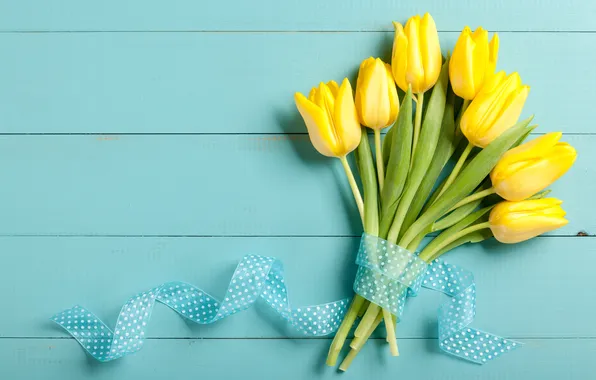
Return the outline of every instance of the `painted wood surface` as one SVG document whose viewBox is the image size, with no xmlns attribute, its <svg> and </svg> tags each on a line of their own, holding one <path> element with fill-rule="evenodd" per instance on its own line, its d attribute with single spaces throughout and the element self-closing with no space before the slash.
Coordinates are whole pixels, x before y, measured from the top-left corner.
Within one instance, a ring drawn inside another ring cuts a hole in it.
<svg viewBox="0 0 596 380">
<path fill-rule="evenodd" d="M 260 0 L 256 1 L 234 0 L 207 1 L 203 0 L 171 0 L 166 2 L 157 0 L 105 0 L 100 2 L 87 0 L 61 0 L 49 2 L 42 0 L 22 0 L 18 1 L 2 0 L 0 4 L 0 20 L 1 30 L 12 31 L 164 31 L 175 30 L 198 31 L 295 31 L 314 30 L 332 31 L 345 30 L 356 31 L 387 30 L 391 28 L 391 18 L 401 21 L 414 14 L 430 12 L 438 22 L 440 30 L 460 31 L 465 23 L 480 24 L 491 30 L 524 31 L 595 31 L 593 19 L 596 15 L 596 4 L 590 0 L 568 0 L 564 2 L 553 0 L 508 0 L 486 1 L 465 0 L 454 2 L 439 0 L 399 1 L 393 0 L 382 0 L 371 2 L 364 0 L 331 0 L 327 1 L 309 0 Z"/>
<path fill-rule="evenodd" d="M 163 1 L 0 0 L 0 231 L 0 379 L 151 379 L 201 377 L 212 379 L 332 379 L 340 375 L 322 364 L 329 339 L 306 339 L 288 328 L 263 304 L 211 326 L 191 326 L 164 307 L 156 306 L 146 347 L 135 356 L 103 365 L 90 360 L 76 342 L 46 319 L 54 313 L 80 302 L 111 324 L 127 297 L 167 280 L 185 280 L 221 297 L 238 260 L 247 252 L 275 256 L 284 261 L 292 303 L 298 306 L 349 297 L 360 226 L 339 164 L 316 154 L 293 105 L 292 95 L 324 80 L 354 77 L 358 63 L 369 55 L 387 57 L 391 48 L 391 18 L 402 21 L 416 12 L 430 11 L 437 21 L 445 53 L 466 23 L 501 32 L 500 69 L 519 72 L 532 89 L 524 114 L 536 114 L 537 134 L 561 129 L 580 154 L 574 169 L 552 187 L 554 195 L 563 199 L 571 223 L 559 231 L 520 245 L 506 246 L 491 242 L 457 249 L 447 259 L 474 271 L 478 288 L 478 312 L 473 326 L 523 341 L 525 348 L 481 368 L 438 353 L 435 310 L 446 297 L 428 292 L 411 301 L 399 329 L 401 358 L 392 360 L 380 338 L 368 346 L 343 378 L 474 379 L 589 379 L 596 373 L 596 329 L 593 322 L 592 268 L 596 265 L 594 234 L 596 139 L 590 113 L 595 101 L 596 3 L 590 0 L 464 1 L 423 0 L 414 2 L 349 0 Z"/>
<path fill-rule="evenodd" d="M 296 91 L 306 92 L 321 81 L 354 77 L 361 60 L 372 55 L 389 59 L 393 34 L 389 32 L 359 33 L 313 33 L 0 33 L 0 51 L 4 59 L 0 76 L 0 112 L 3 122 L 2 133 L 251 133 L 304 133 L 306 129 L 295 110 L 293 95 Z M 596 58 L 596 33 L 507 33 L 500 33 L 499 69 L 518 72 L 532 89 L 523 116 L 535 114 L 542 131 L 592 132 L 592 126 L 582 118 L 583 112 L 591 107 L 596 95 L 596 87 L 585 84 L 596 82 L 596 71 L 591 68 Z M 444 52 L 454 45 L 458 32 L 440 33 Z"/>
<path fill-rule="evenodd" d="M 226 236 L 230 235 L 255 236 L 360 236 L 362 231 L 359 219 L 339 161 L 327 159 L 316 152 L 306 135 L 239 135 L 215 136 L 211 135 L 59 136 L 0 136 L 0 167 L 4 177 L 12 179 L 0 187 L 0 208 L 12 218 L 0 220 L 0 233 L 7 235 L 160 235 Z M 579 231 L 596 232 L 596 222 L 586 208 L 593 203 L 590 197 L 596 192 L 595 169 L 590 149 L 596 142 L 595 135 L 566 135 L 564 139 L 576 146 L 580 153 L 577 163 L 563 180 L 552 186 L 553 194 L 565 200 L 565 209 L 569 212 L 570 224 L 552 233 L 556 235 L 576 235 Z"/>
</svg>

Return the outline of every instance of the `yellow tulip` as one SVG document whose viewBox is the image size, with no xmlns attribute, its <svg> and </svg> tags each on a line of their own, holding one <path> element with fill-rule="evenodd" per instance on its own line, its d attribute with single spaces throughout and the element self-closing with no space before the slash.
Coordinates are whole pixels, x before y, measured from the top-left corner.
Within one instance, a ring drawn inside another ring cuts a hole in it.
<svg viewBox="0 0 596 380">
<path fill-rule="evenodd" d="M 461 130 L 471 144 L 483 148 L 516 123 L 521 113 L 529 92 L 529 86 L 522 84 L 520 76 L 517 72 L 507 75 L 502 70 L 488 79 L 464 113 L 460 123 Z"/>
<path fill-rule="evenodd" d="M 546 198 L 542 199 L 528 200 L 516 202 L 505 201 L 498 204 L 492 209 L 489 219 L 490 229 L 497 240 L 503 243 L 516 243 L 530 239 L 544 233 L 561 227 L 569 223 L 564 217 L 566 213 L 561 207 L 562 201 L 555 198 Z"/>
<path fill-rule="evenodd" d="M 422 18 L 418 15 L 411 17 L 403 28 L 400 23 L 394 22 L 395 32 L 391 65 L 394 78 L 397 84 L 402 90 L 407 91 L 410 84 L 414 94 L 423 93 L 435 85 L 440 73 L 442 64 L 442 58 L 437 30 L 434 20 L 427 12 Z"/>
<path fill-rule="evenodd" d="M 547 134 L 517 147 L 505 153 L 493 170 L 490 175 L 493 187 L 498 195 L 505 199 L 512 201 L 518 201 L 523 200 L 541 191 L 561 177 L 573 164 L 577 155 L 576 150 L 566 142 L 559 142 L 562 134 L 558 132 Z"/>
<path fill-rule="evenodd" d="M 393 124 L 397 118 L 399 107 L 399 101 L 396 86 L 392 75 L 390 66 L 378 58 L 374 58 L 370 57 L 362 62 L 359 70 L 356 88 L 355 103 L 361 124 L 367 127 L 379 130 Z"/>
<path fill-rule="evenodd" d="M 316 149 L 322 154 L 329 157 L 344 157 L 355 149 L 360 142 L 362 130 L 358 120 L 357 114 L 352 93 L 352 87 L 346 77 L 339 87 L 336 82 L 320 83 L 319 87 L 312 88 L 308 98 L 300 93 L 295 93 L 295 99 L 296 105 L 306 124 L 311 142 Z"/>
<path fill-rule="evenodd" d="M 457 41 L 450 59 L 449 72 L 450 79 L 453 90 L 458 96 L 471 101 L 478 93 L 487 79 L 494 74 L 498 57 L 499 39 L 496 33 L 489 44 L 488 38 L 488 32 L 480 27 L 472 33 L 470 28 L 466 26 L 460 35 Z"/>
</svg>

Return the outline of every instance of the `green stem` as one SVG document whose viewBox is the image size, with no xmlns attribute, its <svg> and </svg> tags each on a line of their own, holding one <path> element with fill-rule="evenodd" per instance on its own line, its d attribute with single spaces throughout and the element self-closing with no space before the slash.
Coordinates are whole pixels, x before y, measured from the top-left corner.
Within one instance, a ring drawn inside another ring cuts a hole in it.
<svg viewBox="0 0 596 380">
<path fill-rule="evenodd" d="M 390 351 L 392 356 L 399 356 L 399 352 L 398 347 L 396 341 L 396 336 L 394 320 L 392 315 L 388 309 L 382 309 L 382 315 L 385 322 L 386 330 L 387 334 L 386 339 L 390 346 Z"/>
<path fill-rule="evenodd" d="M 368 308 L 369 304 L 370 306 L 370 301 L 366 300 L 365 301 L 360 308 L 360 309 L 358 312 L 358 318 L 362 318 L 362 317 L 365 313 Z"/>
<path fill-rule="evenodd" d="M 424 238 L 428 233 L 432 232 L 430 225 L 429 227 L 418 234 L 409 245 L 408 244 L 407 250 L 411 252 L 416 252 L 416 251 Z"/>
<path fill-rule="evenodd" d="M 422 120 L 422 116 L 424 97 L 424 93 L 419 93 L 417 96 L 417 101 L 415 115 L 415 120 L 413 136 L 412 152 L 411 157 L 413 163 L 414 158 L 420 132 L 421 124 Z"/>
<path fill-rule="evenodd" d="M 439 245 L 430 249 L 424 249 L 419 256 L 423 260 L 429 262 L 435 257 L 435 253 L 439 252 L 442 248 L 448 245 L 458 239 L 472 232 L 488 228 L 490 228 L 490 222 L 484 222 L 465 228 L 446 239 Z"/>
<path fill-rule="evenodd" d="M 384 172 L 385 174 L 383 156 L 382 151 L 381 136 L 381 132 L 379 129 L 375 129 L 374 131 L 375 151 L 377 167 L 377 172 L 379 187 L 379 192 L 381 192 L 383 188 L 384 182 Z"/>
<path fill-rule="evenodd" d="M 353 299 L 351 304 L 331 344 L 326 362 L 327 366 L 335 366 L 340 352 L 345 342 L 346 338 L 354 323 L 362 306 L 365 302 L 365 299 L 356 294 Z"/>
<path fill-rule="evenodd" d="M 347 160 L 346 156 L 342 156 L 344 157 L 339 157 L 347 177 L 350 186 L 358 208 L 360 215 L 362 220 L 364 220 L 364 203 L 356 182 L 355 178 Z"/>
<path fill-rule="evenodd" d="M 375 319 L 379 314 L 380 309 L 381 310 L 380 306 L 373 303 L 371 303 L 368 308 L 357 327 L 354 333 L 355 337 L 350 345 L 351 346 L 357 344 L 358 340 L 364 336 L 370 327 L 373 323 Z"/>
<path fill-rule="evenodd" d="M 437 198 L 438 199 L 447 189 L 453 182 L 461 170 L 464 164 L 470 153 L 475 146 L 469 142 L 459 158 L 455 166 L 447 179 L 444 184 Z"/>
<path fill-rule="evenodd" d="M 460 201 L 450 209 L 448 210 L 446 214 L 460 207 L 475 201 L 483 198 L 490 195 L 494 194 L 496 191 L 492 186 L 491 188 L 472 194 L 465 198 Z"/>
<path fill-rule="evenodd" d="M 360 175 L 364 191 L 364 215 L 363 219 L 364 231 L 371 235 L 377 236 L 379 227 L 378 212 L 378 195 L 377 180 L 374 167 L 374 163 L 368 137 L 364 129 L 361 140 L 356 152 Z M 342 322 L 332 343 L 327 360 L 327 364 L 334 365 L 356 318 L 363 306 L 368 303 L 360 295 L 355 295 L 353 301 L 353 306 Z M 345 156 L 342 161 L 347 174 L 351 184 L 355 195 L 360 194 L 356 186 Z"/>
<path fill-rule="evenodd" d="M 356 349 L 352 348 L 344 360 L 341 364 L 339 368 L 342 371 L 346 371 L 349 367 L 354 359 L 360 351 L 364 344 L 360 344 Z M 374 322 L 370 327 L 363 338 L 363 343 L 367 340 L 380 323 L 382 319 L 382 314 L 379 313 Z"/>
</svg>

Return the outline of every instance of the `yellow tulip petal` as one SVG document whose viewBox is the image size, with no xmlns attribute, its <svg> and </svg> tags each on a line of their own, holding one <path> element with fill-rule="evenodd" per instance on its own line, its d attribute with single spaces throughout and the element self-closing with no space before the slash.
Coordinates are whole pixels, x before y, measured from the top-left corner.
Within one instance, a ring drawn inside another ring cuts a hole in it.
<svg viewBox="0 0 596 380">
<path fill-rule="evenodd" d="M 328 119 L 327 113 L 311 101 L 307 99 L 302 93 L 295 93 L 295 102 L 299 112 L 304 120 L 309 134 L 310 139 L 314 147 L 322 154 L 329 157 L 333 157 L 337 156 L 333 153 L 337 150 L 337 142 Z"/>
<path fill-rule="evenodd" d="M 337 94 L 339 88 L 338 84 L 334 80 L 330 80 L 326 84 L 331 93 L 334 98 L 338 95 Z"/>
<path fill-rule="evenodd" d="M 357 87 L 357 99 L 358 109 L 362 124 L 373 129 L 379 129 L 386 126 L 390 118 L 391 108 L 388 97 L 388 83 L 386 79 L 386 68 L 381 60 L 376 60 L 373 66 L 369 66 L 365 73 L 365 77 L 360 83 L 360 87 Z"/>
<path fill-rule="evenodd" d="M 340 148 L 334 152 L 339 156 L 343 156 L 354 150 L 358 145 L 360 141 L 362 132 L 359 122 L 352 94 L 352 88 L 347 78 L 345 78 L 342 83 L 338 91 L 335 101 L 334 120 L 334 124 L 336 132 L 336 136 L 341 139 Z"/>
<path fill-rule="evenodd" d="M 391 69 L 391 67 L 389 64 L 385 64 L 387 80 L 388 84 L 388 96 L 391 108 L 389 120 L 387 126 L 394 124 L 397 119 L 399 111 L 399 101 L 396 84 L 395 83 Z"/>
<path fill-rule="evenodd" d="M 528 142 L 522 144 L 506 152 L 502 159 L 503 160 L 508 160 L 510 157 L 514 159 L 518 157 L 526 156 L 535 152 L 533 156 L 538 156 L 544 154 L 547 150 L 552 148 L 558 143 L 562 136 L 562 132 L 551 132 L 537 138 Z"/>
<path fill-rule="evenodd" d="M 309 93 L 308 100 L 309 100 L 314 103 L 315 103 L 315 99 L 317 95 L 317 88 L 315 87 L 313 87 Z"/>
<path fill-rule="evenodd" d="M 504 243 L 515 243 L 530 239 L 541 234 L 561 227 L 569 222 L 564 218 L 565 214 L 564 210 L 560 207 L 561 201 L 554 198 L 546 198 L 548 199 L 531 200 L 516 202 L 502 202 L 496 205 L 491 212 L 489 218 L 491 229 L 496 239 Z"/>
<path fill-rule="evenodd" d="M 491 75 L 495 72 L 498 59 L 499 43 L 500 43 L 499 38 L 497 33 L 495 33 L 489 44 L 489 61 L 487 69 L 487 75 Z"/>
<path fill-rule="evenodd" d="M 485 79 L 485 74 L 489 60 L 488 36 L 488 32 L 479 26 L 473 34 L 472 38 L 474 41 L 473 56 L 472 60 L 473 64 L 473 85 L 476 93 Z"/>
<path fill-rule="evenodd" d="M 406 82 L 412 86 L 412 91 L 417 94 L 421 92 L 425 76 L 421 52 L 420 27 L 420 16 L 417 15 L 410 18 L 407 22 L 404 31 L 408 39 L 407 60 L 407 65 L 405 77 Z"/>
<path fill-rule="evenodd" d="M 438 34 L 436 27 L 435 21 L 429 13 L 425 13 L 420 21 L 419 30 L 420 35 L 419 48 L 423 68 L 424 80 L 419 89 L 420 92 L 424 92 L 434 86 L 438 79 L 441 70 L 442 62 L 442 58 Z"/>
<path fill-rule="evenodd" d="M 492 119 L 491 121 L 487 121 L 487 126 L 492 120 L 492 124 L 482 137 L 478 141 L 480 147 L 485 147 L 496 138 L 502 134 L 506 130 L 512 127 L 519 119 L 529 92 L 529 86 L 523 86 L 521 90 L 516 94 L 513 97 L 509 104 L 501 105 L 502 111 L 497 115 L 496 119 Z M 501 103 L 499 100 L 497 103 Z"/>
<path fill-rule="evenodd" d="M 404 30 L 401 24 L 394 22 L 395 32 L 391 64 L 393 76 L 396 83 L 403 91 L 408 91 L 408 84 L 406 80 L 406 72 L 408 64 L 407 60 L 408 40 L 404 32 Z"/>
<path fill-rule="evenodd" d="M 470 100 L 473 99 L 476 94 L 476 90 L 474 86 L 474 79 L 473 72 L 474 68 L 473 63 L 473 55 L 474 43 L 470 35 L 469 28 L 468 30 L 464 29 L 457 42 L 450 60 L 449 69 L 450 79 L 453 91 L 460 97 Z"/>
</svg>

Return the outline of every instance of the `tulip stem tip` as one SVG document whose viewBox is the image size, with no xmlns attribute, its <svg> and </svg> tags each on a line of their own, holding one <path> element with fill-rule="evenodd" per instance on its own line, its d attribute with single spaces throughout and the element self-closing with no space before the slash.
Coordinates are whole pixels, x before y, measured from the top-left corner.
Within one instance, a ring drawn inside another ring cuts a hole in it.
<svg viewBox="0 0 596 380">
<path fill-rule="evenodd" d="M 393 317 L 389 310 L 384 308 L 382 311 L 383 313 L 383 317 L 385 324 L 387 336 L 386 337 L 387 342 L 389 343 L 391 355 L 394 356 L 399 356 L 399 352 L 396 337 L 395 326 Z"/>
</svg>

